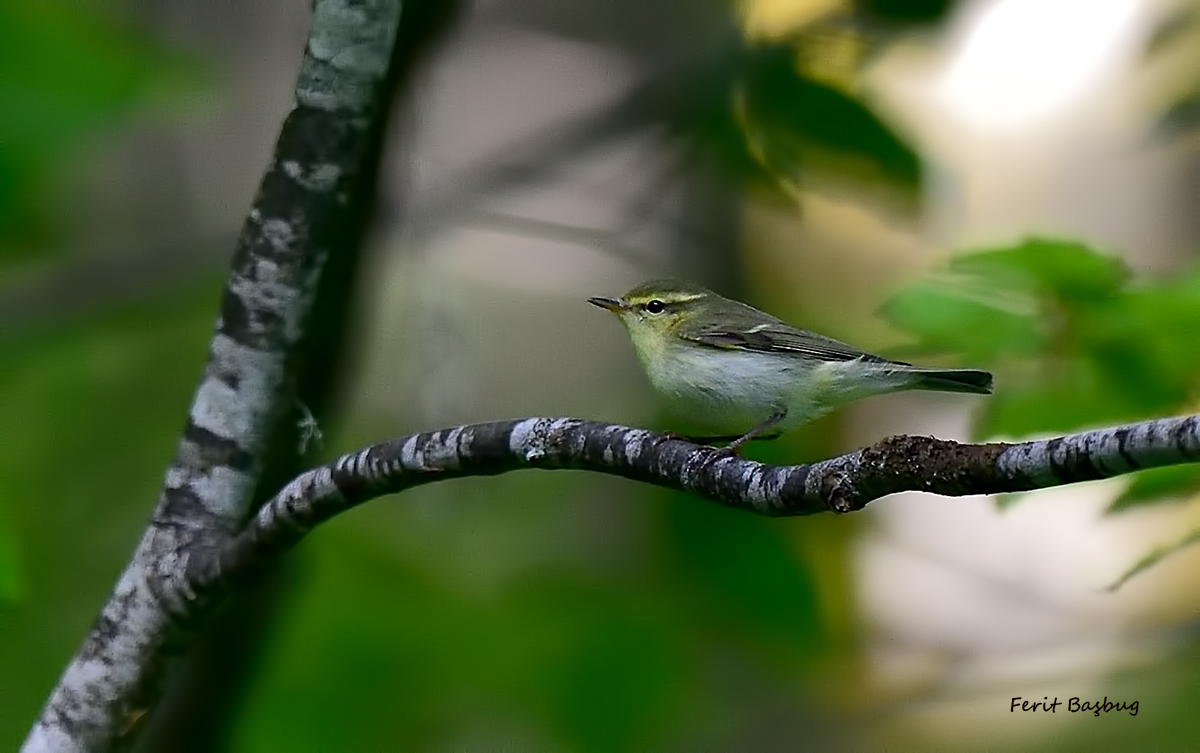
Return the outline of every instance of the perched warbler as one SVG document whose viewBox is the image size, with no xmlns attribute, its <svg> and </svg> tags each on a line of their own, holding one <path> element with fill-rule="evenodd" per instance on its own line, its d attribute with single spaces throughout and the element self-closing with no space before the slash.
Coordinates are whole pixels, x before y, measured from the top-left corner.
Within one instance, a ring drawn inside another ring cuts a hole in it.
<svg viewBox="0 0 1200 753">
<path fill-rule="evenodd" d="M 619 299 L 594 297 L 587 300 L 618 315 L 652 384 L 678 418 L 717 435 L 705 440 L 732 440 L 729 449 L 735 451 L 742 443 L 770 431 L 776 435 L 811 420 L 843 404 L 872 395 L 905 390 L 926 390 L 986 394 L 991 392 L 992 374 L 980 370 L 924 368 L 871 355 L 838 341 L 790 325 L 766 313 L 693 284 L 669 280 L 644 281 Z"/>
</svg>

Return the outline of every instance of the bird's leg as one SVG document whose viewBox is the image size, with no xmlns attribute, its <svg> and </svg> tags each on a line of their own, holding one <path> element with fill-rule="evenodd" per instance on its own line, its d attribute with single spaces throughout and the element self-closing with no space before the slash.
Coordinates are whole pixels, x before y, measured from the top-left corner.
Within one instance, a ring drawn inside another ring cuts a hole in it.
<svg viewBox="0 0 1200 753">
<path fill-rule="evenodd" d="M 678 440 L 701 445 L 710 445 L 717 442 L 728 442 L 737 439 L 741 435 L 709 436 L 697 436 L 683 435 L 671 431 L 663 432 L 663 441 L 670 440 Z"/>
<path fill-rule="evenodd" d="M 722 455 L 736 455 L 743 444 L 756 438 L 783 420 L 787 414 L 786 408 L 779 408 L 765 420 L 731 442 L 719 451 Z"/>
<path fill-rule="evenodd" d="M 732 442 L 741 439 L 746 435 L 693 436 L 680 434 L 670 431 L 660 433 L 659 442 L 677 440 L 702 445 L 710 445 L 720 442 Z M 782 434 L 776 433 L 768 435 L 759 435 L 748 437 L 747 441 L 772 440 L 779 438 Z"/>
<path fill-rule="evenodd" d="M 721 435 L 717 436 L 681 437 L 696 444 L 709 445 L 719 442 L 730 442 L 740 437 L 740 435 Z"/>
<path fill-rule="evenodd" d="M 740 435 L 694 436 L 683 435 L 672 431 L 662 432 L 657 440 L 659 443 L 671 440 L 678 440 L 701 445 L 710 445 L 717 442 L 727 442 L 730 443 L 720 450 L 726 454 L 736 454 L 739 447 L 749 441 L 778 439 L 783 433 L 762 434 L 781 421 L 786 415 L 786 409 L 778 409 L 765 420 L 744 434 Z"/>
</svg>

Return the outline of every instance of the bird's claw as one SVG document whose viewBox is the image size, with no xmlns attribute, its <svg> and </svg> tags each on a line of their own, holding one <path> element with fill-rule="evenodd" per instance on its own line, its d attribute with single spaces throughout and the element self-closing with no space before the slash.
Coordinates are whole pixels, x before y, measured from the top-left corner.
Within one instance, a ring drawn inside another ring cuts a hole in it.
<svg viewBox="0 0 1200 753">
<path fill-rule="evenodd" d="M 666 431 L 661 433 L 656 437 L 655 442 L 656 446 L 668 441 L 672 440 L 689 442 L 693 441 L 688 437 L 684 436 L 672 431 Z"/>
</svg>

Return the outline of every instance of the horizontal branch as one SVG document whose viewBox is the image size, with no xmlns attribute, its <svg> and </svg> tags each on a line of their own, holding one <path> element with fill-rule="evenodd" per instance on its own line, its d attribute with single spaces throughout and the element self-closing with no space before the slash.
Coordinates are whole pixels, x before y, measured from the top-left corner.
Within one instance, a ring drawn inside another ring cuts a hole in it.
<svg viewBox="0 0 1200 753">
<path fill-rule="evenodd" d="M 1200 460 L 1200 416 L 1156 420 L 1023 443 L 968 444 L 917 436 L 891 437 L 869 447 L 812 464 L 772 466 L 729 455 L 717 449 L 641 429 L 569 418 L 533 418 L 463 426 L 395 439 L 348 454 L 297 477 L 268 502 L 240 534 L 211 556 L 193 556 L 186 567 L 190 601 L 197 603 L 265 563 L 327 519 L 371 499 L 442 479 L 495 474 L 526 468 L 592 470 L 692 492 L 723 504 L 771 517 L 857 511 L 879 497 L 907 490 L 954 496 L 1014 492 L 1116 476 L 1135 470 Z"/>
</svg>

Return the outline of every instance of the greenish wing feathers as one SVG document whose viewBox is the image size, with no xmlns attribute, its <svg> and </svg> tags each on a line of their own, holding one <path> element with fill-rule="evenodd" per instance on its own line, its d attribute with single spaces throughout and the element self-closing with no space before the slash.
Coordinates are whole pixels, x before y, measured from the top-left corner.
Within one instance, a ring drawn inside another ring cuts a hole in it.
<svg viewBox="0 0 1200 753">
<path fill-rule="evenodd" d="M 682 337 L 707 346 L 730 350 L 743 350 L 761 352 L 787 352 L 828 361 L 847 361 L 860 360 L 879 363 L 895 363 L 899 365 L 909 365 L 893 361 L 859 350 L 839 341 L 792 327 L 782 322 L 769 325 L 758 325 L 745 330 L 712 329 L 691 333 L 683 333 Z"/>
</svg>

